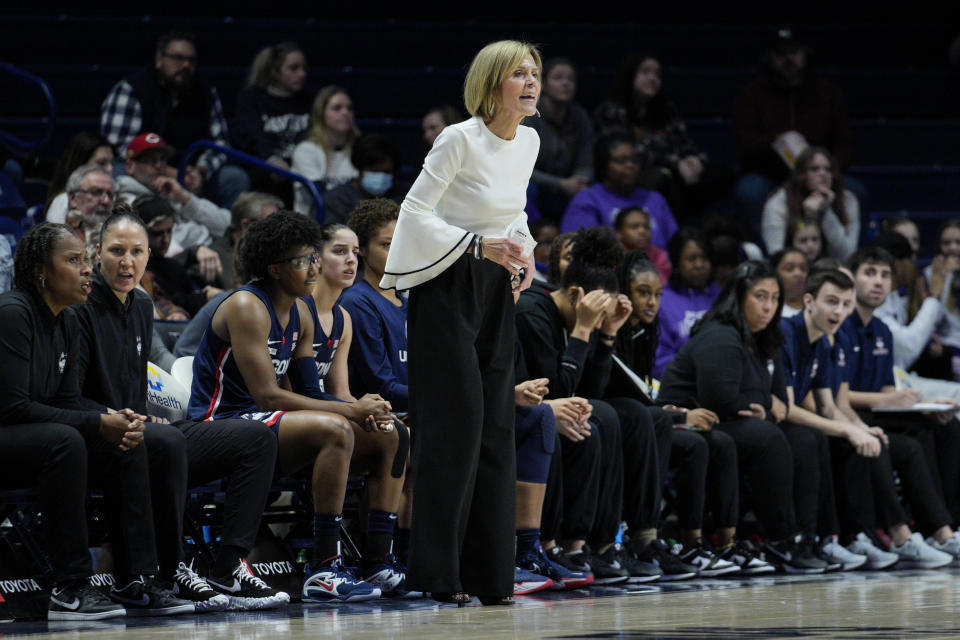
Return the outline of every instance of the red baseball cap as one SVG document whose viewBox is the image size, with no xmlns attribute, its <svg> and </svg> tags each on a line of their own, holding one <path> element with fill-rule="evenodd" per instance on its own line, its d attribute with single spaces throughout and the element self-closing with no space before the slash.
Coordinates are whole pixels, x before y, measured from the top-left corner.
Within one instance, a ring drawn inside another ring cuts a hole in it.
<svg viewBox="0 0 960 640">
<path fill-rule="evenodd" d="M 144 152 L 155 149 L 160 149 L 166 151 L 169 156 L 174 152 L 173 147 L 169 146 L 163 138 L 159 134 L 148 132 L 139 135 L 129 142 L 124 156 L 128 159 L 134 159 Z"/>
</svg>

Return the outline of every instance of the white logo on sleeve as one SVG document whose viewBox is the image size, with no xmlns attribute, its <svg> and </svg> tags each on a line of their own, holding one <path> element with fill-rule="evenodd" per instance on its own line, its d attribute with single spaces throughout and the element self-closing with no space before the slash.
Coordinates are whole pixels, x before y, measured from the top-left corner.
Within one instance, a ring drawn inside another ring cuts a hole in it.
<svg viewBox="0 0 960 640">
<path fill-rule="evenodd" d="M 65 352 L 61 352 L 59 357 L 58 364 L 59 373 L 62 374 L 64 372 L 67 360 L 67 356 Z"/>
</svg>

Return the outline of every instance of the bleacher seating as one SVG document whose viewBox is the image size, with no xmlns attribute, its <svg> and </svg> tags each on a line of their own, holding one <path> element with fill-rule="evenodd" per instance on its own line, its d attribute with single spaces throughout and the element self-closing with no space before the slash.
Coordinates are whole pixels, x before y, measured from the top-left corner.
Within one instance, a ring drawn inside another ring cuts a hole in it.
<svg viewBox="0 0 960 640">
<path fill-rule="evenodd" d="M 281 17 L 269 19 L 247 15 L 196 18 L 38 15 L 0 17 L 7 60 L 43 77 L 51 86 L 59 108 L 55 136 L 39 151 L 53 159 L 77 131 L 97 129 L 99 106 L 111 86 L 120 78 L 152 60 L 154 38 L 173 28 L 187 28 L 199 35 L 200 75 L 217 85 L 228 119 L 233 113 L 236 94 L 243 84 L 249 62 L 261 46 L 287 39 L 299 41 L 307 52 L 312 87 L 338 83 L 353 94 L 361 128 L 390 135 L 401 146 L 405 177 L 414 174 L 423 155 L 419 118 L 428 107 L 445 102 L 459 104 L 464 69 L 479 44 L 502 37 L 520 36 L 540 44 L 545 56 L 566 55 L 580 66 L 578 100 L 590 110 L 606 96 L 620 56 L 634 49 L 655 51 L 664 60 L 664 87 L 687 119 L 692 136 L 718 163 L 737 164 L 729 115 L 739 90 L 756 71 L 758 55 L 775 29 L 769 24 L 656 25 L 632 19 L 584 22 L 569 20 L 504 22 L 469 20 L 438 22 L 410 19 L 330 19 L 310 16 L 316 9 L 293 3 Z M 954 141 L 960 138 L 960 76 L 946 67 L 946 46 L 955 34 L 950 25 L 933 23 L 902 28 L 898 25 L 800 25 L 797 30 L 812 49 L 815 68 L 842 86 L 848 104 L 855 152 L 853 174 L 869 187 L 871 210 L 943 211 L 955 208 L 953 193 L 960 167 L 951 154 Z M 43 112 L 40 93 L 20 88 L 18 99 L 4 106 L 0 127 L 27 137 L 43 129 L 36 115 Z M 17 80 L 0 78 L 0 94 L 17 90 Z"/>
</svg>

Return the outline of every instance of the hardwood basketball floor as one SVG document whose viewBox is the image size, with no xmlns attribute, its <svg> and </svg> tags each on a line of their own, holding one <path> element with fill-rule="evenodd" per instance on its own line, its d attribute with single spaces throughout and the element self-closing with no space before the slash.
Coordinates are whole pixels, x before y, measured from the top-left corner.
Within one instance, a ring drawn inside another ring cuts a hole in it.
<svg viewBox="0 0 960 640">
<path fill-rule="evenodd" d="M 703 638 L 715 640 L 794 638 L 892 639 L 911 638 L 936 639 L 960 639 L 960 569 L 929 572 L 907 571 L 838 574 L 811 578 L 782 576 L 739 580 L 707 580 L 624 589 L 611 588 L 540 594 L 520 598 L 514 607 L 440 606 L 426 600 L 384 601 L 346 605 L 292 605 L 283 611 L 137 619 L 115 622 L 77 624 L 69 623 L 19 622 L 0 626 L 0 637 L 88 640 L 207 640 L 285 638 L 292 640 L 326 638 L 361 639 L 438 638 L 489 639 L 498 638 L 614 638 L 680 640 Z"/>
</svg>

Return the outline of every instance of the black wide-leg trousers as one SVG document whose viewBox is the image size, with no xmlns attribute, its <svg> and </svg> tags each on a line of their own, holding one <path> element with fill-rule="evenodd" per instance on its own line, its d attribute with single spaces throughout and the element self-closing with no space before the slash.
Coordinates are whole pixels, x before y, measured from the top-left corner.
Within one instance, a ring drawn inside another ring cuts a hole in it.
<svg viewBox="0 0 960 640">
<path fill-rule="evenodd" d="M 443 273 L 411 290 L 408 311 L 409 383 L 411 423 L 416 425 L 413 466 L 416 496 L 413 507 L 407 583 L 410 589 L 441 593 L 461 591 L 484 596 L 512 596 L 514 584 L 516 485 L 514 419 L 514 305 L 507 271 L 492 261 L 478 261 L 464 254 Z"/>
</svg>

